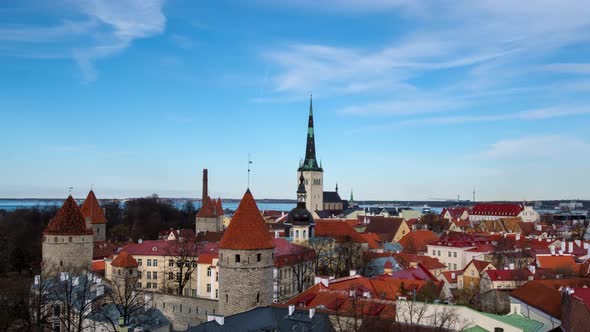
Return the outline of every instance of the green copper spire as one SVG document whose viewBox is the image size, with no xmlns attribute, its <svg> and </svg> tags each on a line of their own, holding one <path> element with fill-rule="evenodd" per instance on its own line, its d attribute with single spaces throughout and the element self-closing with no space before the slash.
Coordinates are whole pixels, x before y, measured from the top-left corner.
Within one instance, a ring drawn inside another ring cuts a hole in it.
<svg viewBox="0 0 590 332">
<path fill-rule="evenodd" d="M 303 165 L 299 167 L 299 171 L 307 170 L 318 171 L 322 171 L 322 168 L 318 164 L 316 156 L 315 147 L 314 122 L 313 124 L 313 113 L 312 96 L 310 95 L 309 117 L 308 122 L 307 140 L 306 147 L 306 152 L 305 159 Z"/>
</svg>

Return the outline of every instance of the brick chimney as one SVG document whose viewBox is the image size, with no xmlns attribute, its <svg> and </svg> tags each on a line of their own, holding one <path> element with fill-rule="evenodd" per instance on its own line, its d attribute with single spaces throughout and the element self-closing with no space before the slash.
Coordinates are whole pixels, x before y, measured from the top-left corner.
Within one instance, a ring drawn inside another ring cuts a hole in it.
<svg viewBox="0 0 590 332">
<path fill-rule="evenodd" d="M 208 196 L 208 171 L 207 169 L 203 169 L 203 177 L 202 182 L 203 180 L 202 189 L 202 199 L 205 200 Z"/>
</svg>

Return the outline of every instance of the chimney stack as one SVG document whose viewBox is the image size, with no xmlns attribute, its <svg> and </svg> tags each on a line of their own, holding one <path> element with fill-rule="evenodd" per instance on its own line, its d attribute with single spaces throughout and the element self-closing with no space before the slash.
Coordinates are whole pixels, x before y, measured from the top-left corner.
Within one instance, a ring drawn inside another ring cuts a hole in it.
<svg viewBox="0 0 590 332">
<path fill-rule="evenodd" d="M 208 171 L 207 169 L 203 169 L 203 177 L 202 182 L 203 180 L 202 191 L 202 196 L 203 202 L 208 196 Z"/>
</svg>

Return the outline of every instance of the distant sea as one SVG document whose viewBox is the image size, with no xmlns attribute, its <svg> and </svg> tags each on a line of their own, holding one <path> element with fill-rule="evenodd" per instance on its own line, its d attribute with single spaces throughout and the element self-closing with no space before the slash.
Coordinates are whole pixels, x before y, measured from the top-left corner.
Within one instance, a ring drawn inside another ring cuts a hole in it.
<svg viewBox="0 0 590 332">
<path fill-rule="evenodd" d="M 0 199 L 0 210 L 13 211 L 20 208 L 26 209 L 29 208 L 45 208 L 60 207 L 64 200 L 58 199 Z M 289 211 L 295 207 L 297 203 L 273 202 L 257 202 L 258 206 L 260 210 Z M 233 200 L 231 201 L 223 201 L 223 208 L 235 211 L 240 203 Z M 181 209 L 187 199 L 170 199 L 176 208 Z M 437 213 L 441 212 L 442 208 L 435 207 L 431 207 L 432 212 Z M 201 204 L 200 201 L 193 201 L 195 208 L 199 208 Z M 415 210 L 421 210 L 422 206 L 409 206 Z M 361 207 L 373 207 L 377 205 L 361 205 Z M 76 203 L 81 204 L 83 200 L 78 199 Z"/>
<path fill-rule="evenodd" d="M 0 199 L 0 210 L 13 211 L 17 209 L 40 208 L 46 208 L 59 207 L 63 204 L 63 200 L 57 199 Z M 264 210 L 268 210 L 289 211 L 295 207 L 296 203 L 284 203 L 260 202 L 258 204 L 259 209 Z M 239 202 L 230 201 L 228 202 L 223 202 L 224 209 L 236 210 Z M 185 204 L 186 200 L 178 199 L 172 199 L 172 202 L 175 207 L 179 209 Z M 193 202 L 195 208 L 199 208 L 201 204 L 200 201 Z M 82 204 L 83 200 L 76 200 L 78 204 Z"/>
</svg>

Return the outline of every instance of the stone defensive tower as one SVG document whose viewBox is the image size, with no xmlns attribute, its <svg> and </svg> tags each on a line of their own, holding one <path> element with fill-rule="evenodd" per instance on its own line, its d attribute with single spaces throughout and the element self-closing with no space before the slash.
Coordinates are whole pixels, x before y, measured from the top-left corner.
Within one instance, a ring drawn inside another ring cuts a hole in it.
<svg viewBox="0 0 590 332">
<path fill-rule="evenodd" d="M 223 230 L 223 209 L 221 199 L 213 200 L 208 196 L 208 170 L 203 168 L 202 203 L 201 207 L 196 215 L 195 222 L 195 233 L 204 232 L 218 232 Z"/>
<path fill-rule="evenodd" d="M 307 194 L 306 205 L 306 209 L 315 215 L 315 211 L 319 211 L 323 210 L 323 170 L 318 163 L 316 156 L 315 140 L 313 114 L 312 100 L 310 96 L 310 101 L 307 136 L 305 159 L 298 169 L 297 175 L 299 181 L 299 176 L 303 175 L 305 182 L 305 190 Z"/>
<path fill-rule="evenodd" d="M 70 195 L 59 210 L 54 218 L 51 219 L 43 234 L 42 252 L 42 256 L 44 267 L 51 271 L 57 272 L 61 271 L 90 269 L 93 252 L 93 230 L 87 227 L 85 219 L 74 199 Z"/>
<path fill-rule="evenodd" d="M 273 299 L 273 288 L 274 244 L 270 233 L 251 193 L 248 189 L 242 199 L 231 221 L 220 242 L 219 249 L 219 310 L 222 315 L 227 316 L 246 311 L 259 306 L 267 306 L 271 304 Z"/>
<path fill-rule="evenodd" d="M 86 227 L 92 229 L 94 233 L 93 239 L 95 242 L 100 241 L 105 241 L 106 235 L 106 228 L 107 220 L 103 210 L 93 191 L 94 190 L 90 190 L 85 201 L 81 206 L 80 209 L 85 218 L 86 223 Z"/>
</svg>

